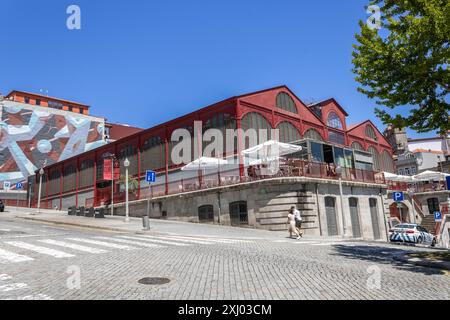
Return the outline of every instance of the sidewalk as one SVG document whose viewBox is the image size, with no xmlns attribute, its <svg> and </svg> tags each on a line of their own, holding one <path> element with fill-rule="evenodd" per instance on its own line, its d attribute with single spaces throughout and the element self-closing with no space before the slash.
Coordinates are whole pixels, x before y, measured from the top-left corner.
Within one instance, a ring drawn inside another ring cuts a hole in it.
<svg viewBox="0 0 450 320">
<path fill-rule="evenodd" d="M 69 216 L 65 211 L 46 210 L 42 209 L 39 215 L 36 209 L 22 208 L 10 208 L 5 212 L 0 217 L 15 218 L 31 221 L 49 223 L 64 226 L 70 226 L 119 232 L 132 233 L 156 233 L 169 234 L 174 233 L 195 236 L 230 237 L 254 239 L 266 239 L 270 238 L 279 239 L 285 237 L 285 233 L 281 232 L 275 232 L 246 228 L 246 229 L 208 224 L 200 224 L 168 220 L 150 219 L 151 231 L 144 231 L 142 219 L 130 217 L 130 222 L 125 222 L 124 216 L 107 216 L 103 219 L 99 219 L 76 216 Z"/>
<path fill-rule="evenodd" d="M 204 236 L 222 238 L 231 238 L 261 240 L 287 240 L 288 235 L 287 231 L 272 231 L 249 228 L 240 228 L 228 226 L 194 223 L 168 220 L 150 219 L 151 231 L 144 231 L 142 219 L 130 217 L 130 222 L 126 223 L 124 216 L 107 216 L 103 219 L 98 219 L 76 216 L 70 216 L 66 213 L 68 212 L 42 209 L 39 215 L 36 209 L 22 208 L 9 208 L 6 212 L 0 215 L 0 217 L 6 217 L 53 224 L 64 226 L 69 226 L 127 233 L 154 234 L 182 234 L 188 236 Z M 339 237 L 304 236 L 303 240 L 311 241 L 332 242 L 355 241 L 354 239 L 343 239 Z"/>
</svg>

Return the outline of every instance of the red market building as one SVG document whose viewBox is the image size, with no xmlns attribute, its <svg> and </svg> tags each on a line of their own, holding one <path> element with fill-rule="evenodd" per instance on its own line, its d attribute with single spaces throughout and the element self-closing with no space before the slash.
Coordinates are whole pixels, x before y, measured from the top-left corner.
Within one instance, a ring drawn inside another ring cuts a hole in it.
<svg viewBox="0 0 450 320">
<path fill-rule="evenodd" d="M 377 180 L 376 173 L 383 171 L 394 172 L 392 147 L 372 122 L 368 120 L 355 126 L 348 126 L 346 122 L 348 115 L 344 109 L 334 98 L 307 106 L 286 85 L 234 97 L 222 101 L 146 130 L 137 132 L 127 137 L 64 161 L 44 168 L 41 207 L 66 209 L 71 206 L 98 206 L 111 203 L 111 182 L 103 180 L 103 162 L 106 154 L 114 154 L 120 165 L 121 176 L 125 171 L 123 163 L 126 158 L 130 160 L 129 173 L 135 184 L 135 189 L 130 196 L 130 200 L 135 201 L 148 197 L 150 191 L 153 197 L 170 195 L 188 190 L 186 181 L 180 178 L 180 165 L 174 165 L 170 155 L 176 143 L 171 141 L 172 134 L 176 129 L 185 128 L 192 132 L 195 120 L 203 123 L 203 132 L 213 127 L 223 132 L 229 129 L 279 129 L 279 141 L 303 144 L 306 152 L 299 156 L 303 167 L 296 174 L 335 179 L 327 174 L 327 164 L 341 162 L 347 170 L 344 179 L 380 184 L 384 182 Z M 245 165 L 240 158 L 239 166 L 229 169 L 228 178 L 225 183 L 240 183 L 249 179 Z M 246 146 L 240 135 L 234 150 L 227 147 L 223 154 L 215 154 L 222 157 L 236 157 Z M 150 169 L 157 172 L 159 183 L 153 186 L 149 192 L 145 180 L 145 172 Z M 124 202 L 123 181 L 114 182 L 114 203 Z M 37 203 L 37 193 L 39 174 L 29 180 L 33 186 L 31 194 L 35 206 Z M 219 176 L 214 186 L 220 185 L 223 178 Z"/>
</svg>

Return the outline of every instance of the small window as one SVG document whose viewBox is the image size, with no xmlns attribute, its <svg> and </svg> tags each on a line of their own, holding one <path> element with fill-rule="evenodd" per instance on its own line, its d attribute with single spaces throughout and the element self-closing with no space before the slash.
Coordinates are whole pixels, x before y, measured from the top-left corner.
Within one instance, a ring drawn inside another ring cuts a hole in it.
<svg viewBox="0 0 450 320">
<path fill-rule="evenodd" d="M 294 101 L 289 94 L 285 93 L 286 92 L 283 92 L 279 93 L 276 99 L 276 107 L 292 113 L 298 113 L 296 105 Z"/>
<path fill-rule="evenodd" d="M 72 106 L 68 106 L 68 111 L 72 112 L 73 111 L 73 107 Z"/>
<path fill-rule="evenodd" d="M 214 220 L 214 209 L 212 205 L 206 205 L 198 208 L 198 212 L 199 220 L 200 223 L 209 222 L 213 222 Z"/>
<path fill-rule="evenodd" d="M 319 141 L 323 141 L 323 139 L 321 135 L 317 130 L 313 129 L 310 129 L 305 132 L 304 137 L 305 139 L 309 139 Z"/>
<path fill-rule="evenodd" d="M 41 105 L 41 100 L 40 99 L 36 99 L 36 105 L 39 106 Z"/>
<path fill-rule="evenodd" d="M 30 103 L 30 98 L 29 97 L 25 97 L 24 100 L 25 103 L 28 104 Z"/>
<path fill-rule="evenodd" d="M 365 133 L 367 137 L 373 140 L 377 141 L 377 137 L 376 133 L 374 129 L 371 125 L 367 125 Z"/>
<path fill-rule="evenodd" d="M 343 129 L 343 125 L 341 120 L 338 115 L 334 112 L 330 112 L 329 116 L 328 114 L 328 118 L 327 122 L 328 126 L 332 128 L 341 130 Z"/>
<path fill-rule="evenodd" d="M 353 149 L 361 151 L 364 151 L 364 149 L 362 145 L 358 142 L 353 142 L 351 146 Z"/>
</svg>

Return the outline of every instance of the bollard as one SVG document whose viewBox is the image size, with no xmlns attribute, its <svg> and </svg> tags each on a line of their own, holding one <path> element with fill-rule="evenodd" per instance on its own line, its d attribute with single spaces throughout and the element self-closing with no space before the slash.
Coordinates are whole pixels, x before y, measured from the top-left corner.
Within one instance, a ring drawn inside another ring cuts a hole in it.
<svg viewBox="0 0 450 320">
<path fill-rule="evenodd" d="M 144 216 L 142 217 L 143 223 L 143 230 L 147 231 L 150 230 L 150 221 L 148 216 Z"/>
</svg>

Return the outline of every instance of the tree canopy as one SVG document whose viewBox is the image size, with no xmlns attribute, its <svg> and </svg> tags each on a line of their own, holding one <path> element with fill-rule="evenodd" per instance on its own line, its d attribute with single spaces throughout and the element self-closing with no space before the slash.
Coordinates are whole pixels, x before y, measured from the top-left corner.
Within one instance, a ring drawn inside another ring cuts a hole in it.
<svg viewBox="0 0 450 320">
<path fill-rule="evenodd" d="M 450 0 L 372 0 L 369 5 L 377 6 L 380 10 L 379 28 L 375 28 L 368 22 L 360 21 L 361 33 L 356 35 L 357 44 L 354 45 L 353 58 L 353 71 L 359 84 L 358 90 L 386 108 L 374 110 L 378 117 L 386 124 L 392 124 L 399 128 L 409 127 L 419 132 L 438 131 L 443 135 L 450 130 L 449 114 L 450 110 L 449 100 L 450 74 L 450 49 L 449 45 L 450 31 Z M 409 113 L 392 111 L 397 107 L 409 106 Z"/>
</svg>

